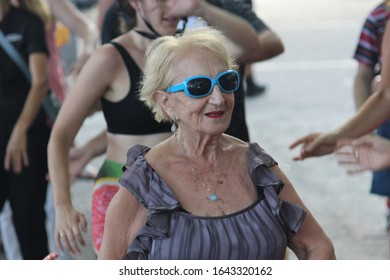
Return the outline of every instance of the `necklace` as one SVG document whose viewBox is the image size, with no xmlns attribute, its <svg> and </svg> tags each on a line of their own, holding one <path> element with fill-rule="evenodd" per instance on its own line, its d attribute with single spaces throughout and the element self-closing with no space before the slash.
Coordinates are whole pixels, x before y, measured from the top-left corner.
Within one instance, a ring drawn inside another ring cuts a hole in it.
<svg viewBox="0 0 390 280">
<path fill-rule="evenodd" d="M 224 160 L 224 156 L 223 149 L 221 149 L 222 151 L 222 159 L 220 167 L 220 174 L 217 181 L 216 180 L 216 185 L 213 192 L 206 185 L 203 178 L 199 172 L 195 169 L 191 163 L 191 161 L 187 155 L 185 151 L 184 145 L 179 141 L 177 137 L 177 133 L 174 134 L 177 143 L 179 144 L 184 155 L 187 160 L 191 170 L 196 179 L 197 178 L 198 178 L 202 185 L 209 194 L 206 198 L 212 202 L 217 202 L 220 198 L 216 193 L 217 187 L 219 186 L 223 172 Z"/>
</svg>

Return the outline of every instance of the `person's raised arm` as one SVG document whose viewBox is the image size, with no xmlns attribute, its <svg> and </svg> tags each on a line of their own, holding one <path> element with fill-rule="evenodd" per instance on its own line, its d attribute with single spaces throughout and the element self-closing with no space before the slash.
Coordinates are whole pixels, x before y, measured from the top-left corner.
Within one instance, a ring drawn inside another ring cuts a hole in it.
<svg viewBox="0 0 390 280">
<path fill-rule="evenodd" d="M 298 139 L 294 143 L 290 145 L 290 149 L 302 144 L 300 155 L 294 158 L 301 160 L 308 157 L 322 155 L 331 153 L 335 150 L 337 141 L 343 138 L 357 138 L 372 131 L 390 119 L 390 40 L 390 24 L 388 21 L 385 31 L 382 43 L 382 59 L 381 80 L 378 87 L 378 91 L 374 92 L 364 103 L 359 109 L 355 115 L 336 129 L 330 132 L 321 134 L 317 133 L 313 133 Z M 323 151 L 319 152 L 320 148 Z"/>
<path fill-rule="evenodd" d="M 374 74 L 374 69 L 362 63 L 359 63 L 356 72 L 354 79 L 354 87 L 353 91 L 356 110 L 358 110 L 364 103 L 370 95 L 371 91 L 371 87 L 372 81 L 375 75 Z"/>
<path fill-rule="evenodd" d="M 273 58 L 279 55 L 284 52 L 284 46 L 280 38 L 276 33 L 271 30 L 265 30 L 265 31 L 258 33 L 258 37 L 260 44 L 260 51 L 257 52 L 258 58 L 257 56 L 256 61 L 261 61 Z"/>
<path fill-rule="evenodd" d="M 382 58 L 381 79 L 379 83 L 378 90 L 371 95 L 364 103 L 353 117 L 337 129 L 334 131 L 341 137 L 359 137 L 373 130 L 387 121 L 390 117 L 390 109 L 389 111 L 390 103 L 390 23 L 387 22 L 382 42 L 381 51 Z"/>
<path fill-rule="evenodd" d="M 99 32 L 96 24 L 92 21 L 85 15 L 77 9 L 71 1 L 67 0 L 48 0 L 49 5 L 53 15 L 59 21 L 66 26 L 80 38 L 82 42 L 82 50 L 77 61 L 75 66 L 73 66 L 75 72 L 78 73 L 86 61 L 90 56 L 95 49 L 99 38 Z"/>
<path fill-rule="evenodd" d="M 207 1 L 191 0 L 187 0 L 185 1 L 178 1 L 175 6 L 175 7 L 170 10 L 169 15 L 181 17 L 187 15 L 192 15 L 200 17 L 210 25 L 220 29 L 225 35 L 234 45 L 237 52 L 238 62 L 243 63 L 254 62 L 252 61 L 245 61 L 239 57 L 247 53 L 254 53 L 258 50 L 260 46 L 255 29 L 245 20 L 227 11 L 206 2 Z"/>
<path fill-rule="evenodd" d="M 263 61 L 274 57 L 281 54 L 284 50 L 284 46 L 282 41 L 278 35 L 273 31 L 269 27 L 263 20 L 258 17 L 256 13 L 251 6 L 241 2 L 243 0 L 231 0 L 220 2 L 216 1 L 215 4 L 221 5 L 219 7 L 239 17 L 249 23 L 255 30 L 257 34 L 257 38 L 260 45 L 258 47 L 254 52 L 245 52 L 240 55 L 240 61 L 257 62 Z M 215 2 L 213 0 L 209 0 L 211 4 Z"/>
<path fill-rule="evenodd" d="M 100 31 L 103 27 L 104 18 L 106 14 L 106 13 L 110 7 L 112 5 L 117 1 L 115 0 L 98 0 L 98 12 L 97 25 Z"/>
</svg>

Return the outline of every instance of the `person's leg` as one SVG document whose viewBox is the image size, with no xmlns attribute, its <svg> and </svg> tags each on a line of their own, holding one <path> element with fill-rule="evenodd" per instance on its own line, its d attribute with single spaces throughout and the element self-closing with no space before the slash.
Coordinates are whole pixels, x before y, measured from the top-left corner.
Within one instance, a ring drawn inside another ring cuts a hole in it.
<svg viewBox="0 0 390 280">
<path fill-rule="evenodd" d="M 245 74 L 246 92 L 246 96 L 251 97 L 259 95 L 265 92 L 266 90 L 266 86 L 260 83 L 255 82 L 253 78 L 252 71 L 252 66 L 251 64 L 247 64 L 245 68 Z"/>
<path fill-rule="evenodd" d="M 390 168 L 385 169 L 373 172 L 372 183 L 370 192 L 384 197 L 386 205 L 386 229 L 390 231 L 390 173 Z M 390 139 L 390 121 L 388 121 L 381 126 L 377 128 L 376 133 L 382 137 L 387 138 L 385 139 Z"/>
<path fill-rule="evenodd" d="M 387 214 L 387 229 L 390 233 L 390 197 L 388 197 L 386 198 Z"/>
<path fill-rule="evenodd" d="M 19 242 L 17 238 L 16 232 L 12 220 L 12 211 L 10 207 L 9 201 L 7 201 L 8 193 L 7 191 L 8 187 L 8 176 L 9 172 L 5 170 L 4 166 L 4 162 L 5 152 L 8 141 L 7 132 L 4 126 L 0 122 L 0 187 L 0 232 L 2 243 L 2 248 L 4 252 L 6 259 L 15 260 L 19 260 L 23 259 L 20 249 Z"/>
<path fill-rule="evenodd" d="M 43 259 L 48 253 L 47 235 L 45 225 L 45 213 L 44 208 L 47 186 L 46 174 L 47 176 L 47 146 L 50 130 L 46 127 L 42 127 L 30 130 L 28 137 L 28 146 L 29 166 L 25 166 L 19 175 L 9 171 L 9 177 L 7 190 L 9 199 L 13 213 L 13 220 L 22 253 L 24 259 Z"/>
<path fill-rule="evenodd" d="M 3 247 L 6 259 L 11 260 L 22 260 L 23 258 L 20 248 L 14 225 L 12 221 L 12 211 L 10 205 L 8 201 L 6 201 L 0 214 L 0 230 L 1 238 L 3 243 Z"/>
</svg>

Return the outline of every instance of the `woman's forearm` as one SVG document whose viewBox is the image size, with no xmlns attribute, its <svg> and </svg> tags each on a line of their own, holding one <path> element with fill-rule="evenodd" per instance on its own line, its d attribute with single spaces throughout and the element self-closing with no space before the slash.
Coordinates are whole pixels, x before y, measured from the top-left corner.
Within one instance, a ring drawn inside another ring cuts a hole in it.
<svg viewBox="0 0 390 280">
<path fill-rule="evenodd" d="M 50 179 L 53 187 L 54 199 L 55 205 L 67 205 L 72 204 L 71 199 L 69 177 L 69 156 L 68 156 L 72 141 L 63 137 L 61 133 L 53 130 L 49 141 L 48 148 L 48 160 Z"/>
<path fill-rule="evenodd" d="M 217 27 L 222 30 L 225 35 L 240 49 L 240 54 L 253 53 L 257 53 L 260 48 L 260 43 L 257 34 L 255 30 L 248 22 L 241 18 L 220 8 L 207 3 L 206 1 L 203 1 L 200 6 L 196 11 L 196 15 L 201 17 L 210 25 Z M 253 61 L 243 61 L 238 57 L 239 63 L 244 63 L 255 62 Z"/>
<path fill-rule="evenodd" d="M 40 109 L 44 98 L 47 93 L 48 87 L 48 81 L 46 69 L 44 66 L 47 62 L 47 58 L 46 54 L 40 53 L 30 55 L 29 61 L 32 78 L 31 86 L 25 102 L 21 113 L 15 125 L 15 128 L 25 131 L 27 131 L 32 123 L 36 117 Z"/>
<path fill-rule="evenodd" d="M 386 88 L 386 89 L 373 93 L 367 100 L 360 108 L 354 116 L 341 126 L 335 131 L 339 138 L 349 137 L 354 138 L 359 137 L 365 134 L 369 133 L 374 130 L 385 122 L 390 118 L 390 88 Z"/>
<path fill-rule="evenodd" d="M 70 1 L 58 0 L 48 0 L 49 4 L 54 17 L 66 26 L 79 37 L 81 38 L 83 45 L 83 50 L 81 55 L 89 55 L 93 52 L 96 47 L 97 42 L 99 37 L 99 32 L 97 26 L 87 17 L 76 8 Z"/>
</svg>

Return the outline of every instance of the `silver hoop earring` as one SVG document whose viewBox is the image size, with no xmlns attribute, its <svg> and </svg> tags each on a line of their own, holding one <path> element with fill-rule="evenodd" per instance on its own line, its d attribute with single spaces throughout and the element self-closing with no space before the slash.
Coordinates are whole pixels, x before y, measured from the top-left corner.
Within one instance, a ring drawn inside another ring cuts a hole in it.
<svg viewBox="0 0 390 280">
<path fill-rule="evenodd" d="M 178 128 L 177 125 L 176 121 L 176 117 L 174 116 L 172 119 L 171 131 L 172 133 L 176 133 Z"/>
</svg>

